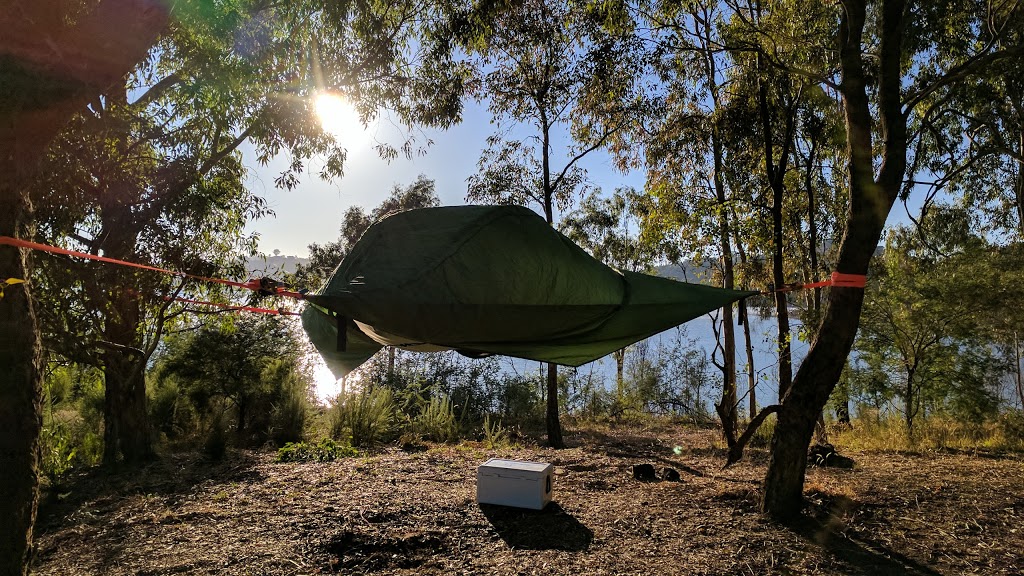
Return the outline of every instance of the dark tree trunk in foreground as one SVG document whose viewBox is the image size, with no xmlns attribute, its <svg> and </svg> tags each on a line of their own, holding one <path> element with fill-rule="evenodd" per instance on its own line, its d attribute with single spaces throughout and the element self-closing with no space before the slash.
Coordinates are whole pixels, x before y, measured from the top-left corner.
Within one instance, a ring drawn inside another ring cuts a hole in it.
<svg viewBox="0 0 1024 576">
<path fill-rule="evenodd" d="M 48 144 L 81 105 L 128 72 L 143 57 L 166 22 L 166 8 L 160 3 L 143 0 L 107 0 L 94 4 L 92 12 L 78 11 L 72 27 L 68 27 L 70 3 L 52 0 L 5 2 L 0 7 L 0 78 L 4 93 L 0 106 L 0 236 L 31 238 L 34 225 L 26 189 Z M 4 276 L 30 281 L 7 289 L 0 303 L 0 519 L 0 576 L 27 574 L 38 497 L 39 439 L 41 424 L 41 347 L 32 294 L 30 256 L 26 250 L 0 245 L 0 270 Z"/>
<path fill-rule="evenodd" d="M 27 284 L 8 286 L 0 303 L 0 495 L 0 574 L 21 574 L 26 572 L 38 497 L 38 482 L 40 457 L 39 438 L 41 423 L 41 346 L 34 307 Z M 3 151 L 9 154 L 0 160 L 0 170 L 4 176 L 0 189 L 3 207 L 0 211 L 0 235 L 22 237 L 31 236 L 28 200 L 17 187 L 32 164 L 21 164 L 9 153 L 10 147 L 4 146 Z M 0 245 L 0 282 L 9 278 L 30 279 L 29 255 L 27 251 Z"/>
</svg>

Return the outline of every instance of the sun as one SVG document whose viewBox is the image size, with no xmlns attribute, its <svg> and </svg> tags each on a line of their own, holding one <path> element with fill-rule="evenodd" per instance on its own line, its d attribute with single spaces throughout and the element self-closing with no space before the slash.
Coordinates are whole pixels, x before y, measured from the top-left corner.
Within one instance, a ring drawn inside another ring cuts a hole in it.
<svg viewBox="0 0 1024 576">
<path fill-rule="evenodd" d="M 361 142 L 366 133 L 366 129 L 353 105 L 347 100 L 337 94 L 329 92 L 319 92 L 314 99 L 314 106 L 316 114 L 324 131 L 333 136 L 337 142 L 351 147 Z"/>
</svg>

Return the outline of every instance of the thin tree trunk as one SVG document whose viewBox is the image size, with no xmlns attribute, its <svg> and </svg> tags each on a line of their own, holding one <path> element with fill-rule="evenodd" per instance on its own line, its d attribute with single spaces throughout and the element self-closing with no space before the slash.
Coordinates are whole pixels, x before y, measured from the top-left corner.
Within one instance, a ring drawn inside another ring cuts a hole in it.
<svg viewBox="0 0 1024 576">
<path fill-rule="evenodd" d="M 546 417 L 548 440 L 550 446 L 554 448 L 564 448 L 564 444 L 559 419 L 557 377 L 557 365 L 553 363 L 547 363 L 547 392 L 548 396 Z"/>
<path fill-rule="evenodd" d="M 1014 188 L 1015 194 L 1016 205 L 1018 213 L 1018 232 L 1023 239 L 1024 237 L 1024 161 L 1017 161 L 1017 175 Z M 1024 157 L 1024 128 L 1019 132 L 1018 152 L 1023 159 Z"/>
<path fill-rule="evenodd" d="M 722 334 L 723 358 L 722 369 L 723 387 L 720 402 L 716 407 L 727 441 L 731 445 L 735 442 L 737 423 L 736 355 L 735 328 L 732 303 L 722 308 Z M 714 168 L 713 181 L 716 200 L 719 206 L 718 223 L 720 257 L 722 266 L 722 286 L 727 289 L 734 289 L 734 266 L 730 234 L 729 211 L 726 206 L 727 198 L 724 179 L 724 151 L 719 121 L 713 121 L 711 127 L 711 139 Z M 708 12 L 705 7 L 703 20 L 703 40 L 705 73 L 713 103 L 716 111 L 722 106 L 719 95 L 715 54 L 711 51 L 710 20 Z"/>
<path fill-rule="evenodd" d="M 624 366 L 625 348 L 623 348 L 612 353 L 616 363 L 616 389 L 617 397 L 620 401 L 625 396 L 624 379 Z"/>
<path fill-rule="evenodd" d="M 387 381 L 390 387 L 394 385 L 394 376 L 395 354 L 395 346 L 388 346 L 388 358 L 387 377 Z"/>
<path fill-rule="evenodd" d="M 556 448 L 564 448 L 564 444 L 559 417 L 557 369 L 557 365 L 553 363 L 548 363 L 546 380 L 547 388 L 547 402 L 546 419 L 547 433 L 549 446 Z M 543 128 L 542 159 L 544 202 L 544 212 L 547 223 L 553 227 L 553 198 L 554 192 L 550 178 L 550 137 L 546 114 L 541 107 L 541 119 Z"/>
<path fill-rule="evenodd" d="M 745 300 L 741 300 L 738 304 L 741 316 L 743 320 L 743 329 L 746 359 L 747 363 L 746 369 L 747 373 L 748 397 L 749 416 L 752 421 L 755 418 L 758 412 L 756 388 L 756 370 L 754 362 L 753 348 L 751 338 L 749 314 Z"/>
<path fill-rule="evenodd" d="M 1024 409 L 1024 380 L 1022 380 L 1022 374 L 1021 361 L 1020 346 L 1018 338 L 1018 334 L 1015 330 L 1014 335 L 1015 370 L 1016 382 L 1016 390 L 1021 409 Z"/>
<path fill-rule="evenodd" d="M 751 336 L 749 310 L 745 300 L 740 300 L 737 304 L 739 321 L 743 324 L 744 345 L 746 360 L 746 365 L 748 396 L 748 405 L 749 417 L 752 422 L 758 414 L 756 387 L 756 367 L 754 361 L 753 347 Z M 747 255 L 739 236 L 734 228 L 732 232 L 735 246 L 740 260 L 741 267 L 745 269 L 747 265 Z M 733 219 L 737 218 L 733 211 Z"/>
<path fill-rule="evenodd" d="M 913 439 L 913 429 L 914 419 L 916 415 L 915 403 L 920 401 L 915 392 L 915 385 L 916 365 L 907 369 L 906 378 L 907 376 L 906 386 L 904 392 L 904 412 L 905 422 L 909 438 Z"/>
<path fill-rule="evenodd" d="M 763 135 L 763 150 L 767 180 L 772 191 L 771 217 L 772 221 L 772 274 L 774 286 L 780 288 L 786 284 L 783 254 L 784 229 L 783 224 L 783 205 L 786 189 L 784 180 L 787 169 L 790 148 L 793 140 L 795 121 L 794 117 L 796 104 L 785 106 L 786 119 L 778 165 L 774 161 L 774 137 L 772 128 L 771 109 L 768 101 L 767 72 L 759 55 L 757 65 L 759 76 L 758 85 L 759 111 Z M 787 293 L 778 291 L 775 295 L 779 358 L 778 379 L 779 401 L 781 402 L 791 385 L 792 379 L 792 365 L 791 340 Z"/>
</svg>

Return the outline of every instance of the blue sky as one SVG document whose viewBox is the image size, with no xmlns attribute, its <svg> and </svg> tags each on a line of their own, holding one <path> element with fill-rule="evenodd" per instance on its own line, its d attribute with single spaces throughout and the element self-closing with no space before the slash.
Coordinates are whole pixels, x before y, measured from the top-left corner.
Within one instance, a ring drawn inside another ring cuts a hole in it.
<svg viewBox="0 0 1024 576">
<path fill-rule="evenodd" d="M 287 157 L 279 157 L 266 166 L 259 166 L 249 145 L 242 146 L 243 160 L 250 171 L 246 185 L 267 199 L 276 216 L 251 223 L 246 229 L 260 233 L 260 251 L 269 254 L 278 249 L 285 255 L 308 256 L 307 244 L 328 242 L 337 239 L 344 212 L 354 204 L 371 210 L 385 198 L 395 184 L 403 186 L 410 184 L 421 174 L 435 181 L 437 193 L 444 205 L 465 204 L 467 178 L 477 171 L 477 162 L 489 136 L 495 131 L 489 112 L 481 105 L 470 103 L 466 107 L 463 122 L 447 131 L 430 130 L 423 133 L 434 142 L 424 155 L 408 159 L 402 155 L 389 162 L 380 158 L 372 147 L 374 137 L 394 145 L 401 143 L 401 133 L 385 121 L 370 127 L 367 135 L 353 139 L 354 143 L 343 142 L 350 149 L 344 177 L 332 182 L 324 182 L 316 176 L 317 162 L 311 162 L 301 184 L 292 191 L 276 190 L 273 185 L 274 178 L 287 164 Z M 643 174 L 636 172 L 625 175 L 613 169 L 609 157 L 601 152 L 595 152 L 583 161 L 593 184 L 608 191 L 627 184 L 642 189 L 644 181 Z"/>
</svg>

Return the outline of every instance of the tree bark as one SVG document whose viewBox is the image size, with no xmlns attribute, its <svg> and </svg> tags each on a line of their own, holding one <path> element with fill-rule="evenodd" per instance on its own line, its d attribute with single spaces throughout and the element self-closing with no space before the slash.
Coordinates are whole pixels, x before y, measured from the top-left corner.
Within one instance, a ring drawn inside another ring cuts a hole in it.
<svg viewBox="0 0 1024 576">
<path fill-rule="evenodd" d="M 624 369 L 625 347 L 612 353 L 616 363 L 616 389 L 617 399 L 621 400 L 625 397 L 624 378 Z"/>
<path fill-rule="evenodd" d="M 745 351 L 747 363 L 747 376 L 749 416 L 752 421 L 755 418 L 758 412 L 756 388 L 756 377 L 752 342 L 749 321 L 749 314 L 745 300 L 741 300 L 738 304 L 743 322 L 743 328 Z"/>
<path fill-rule="evenodd" d="M 0 303 L 0 495 L 0 570 L 0 574 L 22 574 L 27 572 L 37 505 L 40 456 L 39 443 L 42 409 L 42 353 L 30 284 L 8 286 Z M 27 238 L 32 236 L 29 202 L 27 196 L 19 187 L 33 163 L 23 164 L 15 160 L 16 152 L 6 147 L 0 151 L 0 170 L 5 176 L 0 182 L 0 194 L 4 207 L 0 212 L 0 235 Z M 31 270 L 28 251 L 0 245 L 0 269 L 5 277 L 30 280 Z"/>
<path fill-rule="evenodd" d="M 166 6 L 145 0 L 104 0 L 72 20 L 67 18 L 68 3 L 55 0 L 35 0 L 4 4 L 0 12 L 0 59 L 4 72 L 14 72 L 24 80 L 16 85 L 5 85 L 6 96 L 0 104 L 0 175 L 0 235 L 30 239 L 35 229 L 27 189 L 47 145 L 78 109 L 110 83 L 126 74 L 153 44 L 167 20 Z M 0 245 L 0 268 L 11 277 L 27 280 L 27 284 L 7 289 L 0 303 L 0 495 L 0 574 L 27 574 L 38 498 L 39 438 L 41 426 L 41 347 L 30 276 L 31 263 L 28 251 Z"/>
<path fill-rule="evenodd" d="M 556 448 L 564 448 L 564 443 L 559 418 L 557 381 L 557 365 L 553 363 L 547 363 L 547 412 L 546 416 L 548 440 L 549 446 Z"/>
</svg>

